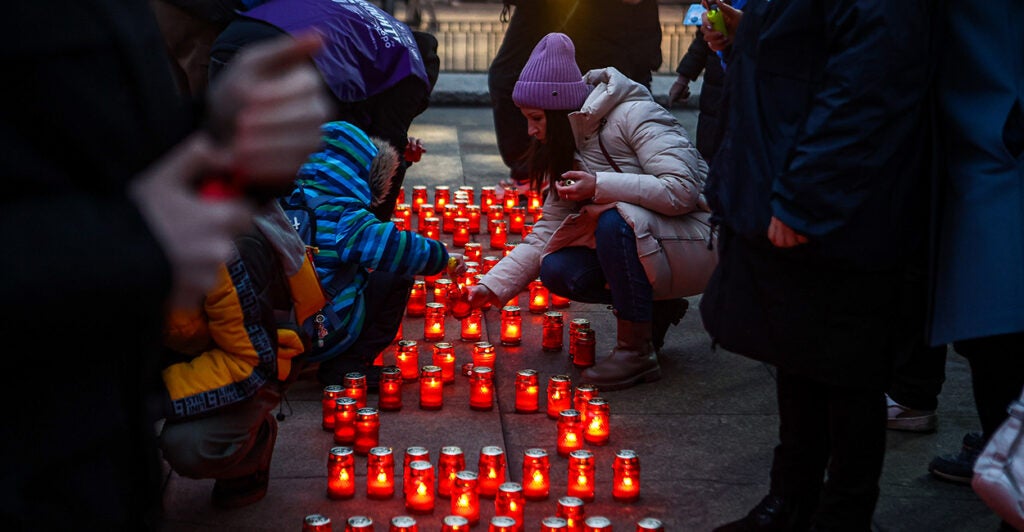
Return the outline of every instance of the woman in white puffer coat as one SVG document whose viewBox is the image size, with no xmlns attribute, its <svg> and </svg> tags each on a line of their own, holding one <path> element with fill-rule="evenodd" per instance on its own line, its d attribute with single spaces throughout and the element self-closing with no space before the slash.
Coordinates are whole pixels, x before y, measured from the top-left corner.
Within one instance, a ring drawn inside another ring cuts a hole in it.
<svg viewBox="0 0 1024 532">
<path fill-rule="evenodd" d="M 512 97 L 527 119 L 532 145 L 526 156 L 533 188 L 548 190 L 541 217 L 525 240 L 488 272 L 470 292 L 470 303 L 478 307 L 488 302 L 500 306 L 538 277 L 552 292 L 585 303 L 611 303 L 617 315 L 617 343 L 611 354 L 583 372 L 582 380 L 607 391 L 661 378 L 655 349 L 660 349 L 669 325 L 680 321 L 687 308 L 685 297 L 701 293 L 717 261 L 707 206 L 700 194 L 708 168 L 677 120 L 654 100 L 648 90 L 611 67 L 593 70 L 583 77 L 575 63 L 573 42 L 564 34 L 551 33 L 537 44 L 515 87 Z"/>
</svg>

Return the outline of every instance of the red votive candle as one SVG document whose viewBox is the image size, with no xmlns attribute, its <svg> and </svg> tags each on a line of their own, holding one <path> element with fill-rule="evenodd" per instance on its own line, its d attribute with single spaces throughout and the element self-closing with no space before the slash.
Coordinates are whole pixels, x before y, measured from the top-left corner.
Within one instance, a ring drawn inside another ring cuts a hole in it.
<svg viewBox="0 0 1024 532">
<path fill-rule="evenodd" d="M 391 498 L 394 494 L 395 486 L 394 458 L 392 447 L 379 446 L 371 449 L 367 458 L 367 498 L 379 500 Z"/>
<path fill-rule="evenodd" d="M 401 217 L 396 214 L 389 220 L 394 224 L 397 231 L 404 231 L 408 229 L 408 227 L 406 219 Z"/>
<path fill-rule="evenodd" d="M 401 370 L 398 366 L 392 365 L 382 367 L 380 376 L 378 408 L 384 411 L 400 411 L 403 405 L 402 400 L 402 382 L 403 382 Z"/>
<path fill-rule="evenodd" d="M 349 517 L 346 524 L 345 532 L 374 532 L 374 522 L 372 518 L 368 516 L 357 515 Z"/>
<path fill-rule="evenodd" d="M 441 367 L 434 365 L 427 365 L 422 367 L 419 381 L 420 383 L 420 408 L 424 410 L 440 410 L 443 406 L 443 388 L 444 386 Z"/>
<path fill-rule="evenodd" d="M 480 308 L 472 310 L 468 316 L 461 320 L 460 329 L 460 337 L 462 341 L 479 341 L 482 337 L 482 326 L 483 314 Z"/>
<path fill-rule="evenodd" d="M 424 324 L 424 337 L 426 341 L 440 341 L 444 339 L 445 335 L 445 305 L 442 303 L 433 302 L 426 305 L 426 314 Z"/>
<path fill-rule="evenodd" d="M 453 231 L 452 233 L 453 245 L 457 247 L 464 247 L 469 241 L 471 231 L 470 230 L 470 222 L 469 218 L 463 217 L 456 217 L 453 221 Z"/>
<path fill-rule="evenodd" d="M 434 207 L 440 213 L 451 200 L 451 190 L 449 186 L 445 185 L 438 185 L 434 187 Z"/>
<path fill-rule="evenodd" d="M 494 400 L 493 379 L 493 372 L 492 368 L 484 366 L 474 366 L 472 372 L 470 379 L 470 408 L 479 411 L 489 411 L 493 409 Z"/>
<path fill-rule="evenodd" d="M 482 259 L 482 244 L 478 242 L 468 242 L 464 248 L 464 255 L 466 263 L 477 263 L 481 263 Z M 467 264 L 467 268 L 470 266 Z"/>
<path fill-rule="evenodd" d="M 576 409 L 565 409 L 560 412 L 557 425 L 557 451 L 560 457 L 568 457 L 572 451 L 582 449 L 584 441 L 583 436 L 583 426 L 580 414 Z"/>
<path fill-rule="evenodd" d="M 521 232 L 526 218 L 526 211 L 524 206 L 514 206 L 511 210 L 510 215 L 510 219 L 508 227 L 509 232 L 517 233 Z"/>
<path fill-rule="evenodd" d="M 403 486 L 408 486 L 410 482 L 411 466 L 412 462 L 417 461 L 430 461 L 428 448 L 420 446 L 411 446 L 406 448 L 403 461 Z"/>
<path fill-rule="evenodd" d="M 584 522 L 584 532 L 612 532 L 612 526 L 611 522 L 608 518 L 601 516 L 592 516 L 586 518 Z"/>
<path fill-rule="evenodd" d="M 486 210 L 497 203 L 496 187 L 492 186 L 482 186 L 480 196 L 480 205 Z"/>
<path fill-rule="evenodd" d="M 418 532 L 418 524 L 414 517 L 408 516 L 395 516 L 390 520 L 389 532 Z"/>
<path fill-rule="evenodd" d="M 522 486 L 525 499 L 531 501 L 538 501 L 547 499 L 550 492 L 550 464 L 547 451 L 540 448 L 529 448 L 524 451 L 523 470 L 522 478 L 523 482 Z"/>
<path fill-rule="evenodd" d="M 468 203 L 473 204 L 475 200 L 475 187 L 471 185 L 463 185 L 458 187 L 457 194 L 463 195 Z"/>
<path fill-rule="evenodd" d="M 355 493 L 354 455 L 351 447 L 332 447 L 329 453 L 327 468 L 327 496 L 331 499 L 348 499 L 353 497 Z"/>
<path fill-rule="evenodd" d="M 488 529 L 488 532 L 517 532 L 517 520 L 508 516 L 500 515 L 491 518 Z"/>
<path fill-rule="evenodd" d="M 507 242 L 506 240 L 506 243 L 504 247 L 503 254 L 502 256 L 508 256 L 515 248 L 518 244 L 518 242 Z"/>
<path fill-rule="evenodd" d="M 574 366 L 581 369 L 593 366 L 595 362 L 596 330 L 589 328 L 582 328 L 578 331 L 574 340 L 575 346 L 573 353 L 572 362 Z"/>
<path fill-rule="evenodd" d="M 441 532 L 469 532 L 471 527 L 470 526 L 469 520 L 462 516 L 452 515 L 448 515 L 443 518 Z"/>
<path fill-rule="evenodd" d="M 343 385 L 328 385 L 323 388 L 322 395 L 322 430 L 332 432 L 334 427 L 335 413 L 335 400 L 339 397 L 343 396 L 344 390 Z"/>
<path fill-rule="evenodd" d="M 408 302 L 406 308 L 406 315 L 410 317 L 421 317 L 425 315 L 425 307 L 427 300 L 426 285 L 424 280 L 417 279 L 413 281 Z"/>
<path fill-rule="evenodd" d="M 468 291 L 460 284 L 461 282 L 454 282 L 449 285 L 447 297 L 448 307 L 452 316 L 456 319 L 462 320 L 468 317 L 473 310 L 469 302 L 468 295 Z"/>
<path fill-rule="evenodd" d="M 417 213 L 417 230 L 421 235 L 424 234 L 425 227 L 428 219 L 432 218 L 436 218 L 435 210 L 432 204 L 424 204 Z"/>
<path fill-rule="evenodd" d="M 335 399 L 335 421 L 333 430 L 334 442 L 340 445 L 352 445 L 355 441 L 355 431 L 356 415 L 358 408 L 358 402 L 352 397 L 345 396 Z"/>
<path fill-rule="evenodd" d="M 411 204 L 414 211 L 418 212 L 423 204 L 427 203 L 428 191 L 426 186 L 422 185 L 414 185 L 412 188 Z"/>
<path fill-rule="evenodd" d="M 552 293 L 551 296 L 551 303 L 552 307 L 557 308 L 564 308 L 570 306 L 571 300 L 568 298 Z"/>
<path fill-rule="evenodd" d="M 548 288 L 543 285 L 542 281 L 539 278 L 532 281 L 529 285 L 529 312 L 538 314 L 546 312 L 549 308 L 550 302 L 549 298 L 550 294 Z"/>
<path fill-rule="evenodd" d="M 466 463 L 462 449 L 457 446 L 445 446 L 441 448 L 438 462 L 437 481 L 438 481 L 437 494 L 442 497 L 447 498 L 451 496 L 453 484 L 456 476 L 459 471 L 465 470 Z"/>
<path fill-rule="evenodd" d="M 608 443 L 610 432 L 610 408 L 608 403 L 604 398 L 598 397 L 594 397 L 588 401 L 586 415 L 584 419 L 584 439 L 586 443 L 593 445 L 604 445 Z"/>
<path fill-rule="evenodd" d="M 542 200 L 541 193 L 532 189 L 527 192 L 527 200 L 526 211 L 532 214 L 541 211 L 543 202 Z"/>
<path fill-rule="evenodd" d="M 613 465 L 613 475 L 612 494 L 614 499 L 621 502 L 634 502 L 640 495 L 640 464 L 638 455 L 634 450 L 622 449 L 617 452 Z"/>
<path fill-rule="evenodd" d="M 423 237 L 436 240 L 440 240 L 441 236 L 441 223 L 440 218 L 434 216 L 425 218 L 424 219 L 419 231 Z"/>
<path fill-rule="evenodd" d="M 432 365 L 441 368 L 442 381 L 445 385 L 454 383 L 455 379 L 455 369 L 456 357 L 453 345 L 448 342 L 438 342 L 432 346 Z"/>
<path fill-rule="evenodd" d="M 518 370 L 515 381 L 515 411 L 518 413 L 536 413 L 539 409 L 539 395 L 538 372 L 532 369 Z"/>
<path fill-rule="evenodd" d="M 553 516 L 543 518 L 541 522 L 540 532 L 568 532 L 568 526 L 566 521 L 564 518 Z"/>
<path fill-rule="evenodd" d="M 432 464 L 428 461 L 417 460 L 410 463 L 409 483 L 404 485 L 405 505 L 408 511 L 416 513 L 429 513 L 433 512 L 435 504 L 434 470 Z"/>
<path fill-rule="evenodd" d="M 478 477 L 477 473 L 470 471 L 464 470 L 457 473 L 452 487 L 451 496 L 451 503 L 450 510 L 452 514 L 464 517 L 468 520 L 471 526 L 475 526 L 479 522 L 480 514 L 480 508 L 479 495 L 477 489 L 478 481 Z"/>
<path fill-rule="evenodd" d="M 569 454 L 567 495 L 577 497 L 586 502 L 592 502 L 595 498 L 594 473 L 595 475 L 594 456 L 591 451 L 584 449 L 573 451 Z"/>
<path fill-rule="evenodd" d="M 442 224 L 442 232 L 448 234 L 453 234 L 455 227 L 455 220 L 458 216 L 458 205 L 451 203 L 446 205 L 437 211 L 441 212 Z"/>
<path fill-rule="evenodd" d="M 359 408 L 365 407 L 367 403 L 367 390 L 366 375 L 361 372 L 350 372 L 343 377 L 344 395 L 355 399 Z"/>
<path fill-rule="evenodd" d="M 542 350 L 548 352 L 554 352 L 561 351 L 563 347 L 564 325 L 563 316 L 561 312 L 555 311 L 549 311 L 544 313 L 542 329 Z"/>
<path fill-rule="evenodd" d="M 570 361 L 573 361 L 575 357 L 575 352 L 578 346 L 577 338 L 581 329 L 586 329 L 590 328 L 590 321 L 585 318 L 573 318 L 569 324 L 569 346 L 568 353 Z"/>
<path fill-rule="evenodd" d="M 396 353 L 396 363 L 400 370 L 404 381 L 409 383 L 418 379 L 419 355 L 418 343 L 414 340 L 403 340 L 398 342 Z"/>
<path fill-rule="evenodd" d="M 478 464 L 478 482 L 477 491 L 482 497 L 493 498 L 496 494 L 500 485 L 505 482 L 505 459 L 504 452 L 501 447 L 495 446 L 484 446 L 480 452 Z"/>
<path fill-rule="evenodd" d="M 495 516 L 506 516 L 514 519 L 513 526 L 514 531 L 522 530 L 524 522 L 524 506 L 525 502 L 522 485 L 516 482 L 504 482 L 499 486 L 495 499 Z"/>
<path fill-rule="evenodd" d="M 435 280 L 432 292 L 432 298 L 433 302 L 445 304 L 449 302 L 451 287 L 453 283 L 450 279 L 444 278 L 440 278 Z"/>
<path fill-rule="evenodd" d="M 402 202 L 404 203 L 397 203 L 395 208 L 394 217 L 402 219 L 404 224 L 401 230 L 408 230 L 412 229 L 412 216 L 413 212 L 411 204 Z"/>
<path fill-rule="evenodd" d="M 586 413 L 589 401 L 598 395 L 598 389 L 595 385 L 583 383 L 576 386 L 574 396 L 574 408 L 580 413 L 581 419 L 586 419 Z"/>
<path fill-rule="evenodd" d="M 521 239 L 524 240 L 532 232 L 534 227 L 534 223 L 528 222 L 529 223 L 524 223 L 522 228 L 520 232 Z"/>
<path fill-rule="evenodd" d="M 570 496 L 565 496 L 558 499 L 556 515 L 566 520 L 569 532 L 578 532 L 582 531 L 584 524 L 584 501 L 578 497 Z"/>
<path fill-rule="evenodd" d="M 517 190 L 514 188 L 505 188 L 502 200 L 503 207 L 506 214 L 510 213 L 513 208 L 518 205 L 519 201 Z"/>
<path fill-rule="evenodd" d="M 466 206 L 466 216 L 469 220 L 469 230 L 471 234 L 480 234 L 481 232 L 482 211 L 480 206 L 471 204 Z"/>
<path fill-rule="evenodd" d="M 362 455 L 367 454 L 370 449 L 379 445 L 379 431 L 380 425 L 379 410 L 372 407 L 365 407 L 357 410 L 356 417 L 356 426 L 354 448 L 355 452 Z"/>
<path fill-rule="evenodd" d="M 490 248 L 496 250 L 504 249 L 506 242 L 508 230 L 504 219 L 489 219 L 488 223 L 490 236 Z"/>
<path fill-rule="evenodd" d="M 472 362 L 475 367 L 483 367 L 494 368 L 496 355 L 495 348 L 490 342 L 476 342 L 474 346 L 472 354 Z"/>
<path fill-rule="evenodd" d="M 564 410 L 572 408 L 572 398 L 571 379 L 568 375 L 560 374 L 549 377 L 547 388 L 547 414 L 550 419 L 558 419 L 560 413 Z"/>
<path fill-rule="evenodd" d="M 487 256 L 484 256 L 481 260 L 482 271 L 484 275 L 487 273 L 500 261 L 501 257 L 491 255 Z"/>
<path fill-rule="evenodd" d="M 502 308 L 500 341 L 502 345 L 509 346 L 513 346 L 520 345 L 522 333 L 522 320 L 519 306 L 510 305 Z"/>
<path fill-rule="evenodd" d="M 332 530 L 331 519 L 321 514 L 311 514 L 304 518 L 302 530 L 304 532 L 331 532 Z"/>
</svg>

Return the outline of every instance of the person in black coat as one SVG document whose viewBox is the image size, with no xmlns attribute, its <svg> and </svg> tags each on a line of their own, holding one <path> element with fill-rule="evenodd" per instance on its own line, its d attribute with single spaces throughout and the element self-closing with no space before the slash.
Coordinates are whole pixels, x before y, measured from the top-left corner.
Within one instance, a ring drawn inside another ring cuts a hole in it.
<svg viewBox="0 0 1024 532">
<path fill-rule="evenodd" d="M 703 73 L 703 80 L 698 104 L 699 111 L 695 139 L 695 144 L 704 159 L 710 164 L 720 144 L 723 130 L 720 118 L 721 112 L 722 88 L 725 74 L 721 59 L 708 45 L 699 29 L 676 69 L 678 76 L 669 91 L 669 105 L 678 103 L 690 97 L 689 84 L 694 81 Z"/>
</svg>

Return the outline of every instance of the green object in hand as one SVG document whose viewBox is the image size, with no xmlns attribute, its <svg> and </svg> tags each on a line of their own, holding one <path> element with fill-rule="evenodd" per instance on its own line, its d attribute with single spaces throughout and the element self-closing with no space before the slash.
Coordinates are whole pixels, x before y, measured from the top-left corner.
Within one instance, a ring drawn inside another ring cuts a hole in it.
<svg viewBox="0 0 1024 532">
<path fill-rule="evenodd" d="M 713 5 L 707 12 L 707 17 L 714 30 L 724 35 L 728 35 L 728 31 L 722 13 L 717 7 L 717 5 Z"/>
</svg>

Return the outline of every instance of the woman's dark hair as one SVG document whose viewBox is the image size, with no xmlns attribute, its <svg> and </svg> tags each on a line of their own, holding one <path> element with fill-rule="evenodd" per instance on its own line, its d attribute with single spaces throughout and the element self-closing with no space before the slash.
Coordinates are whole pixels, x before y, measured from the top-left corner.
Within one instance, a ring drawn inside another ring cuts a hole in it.
<svg viewBox="0 0 1024 532">
<path fill-rule="evenodd" d="M 545 110 L 546 123 L 545 142 L 542 143 L 535 139 L 531 139 L 530 145 L 523 157 L 526 162 L 527 174 L 532 190 L 543 191 L 545 179 L 553 190 L 555 181 L 559 179 L 563 173 L 572 169 L 575 151 L 575 142 L 568 118 L 572 110 Z"/>
</svg>

